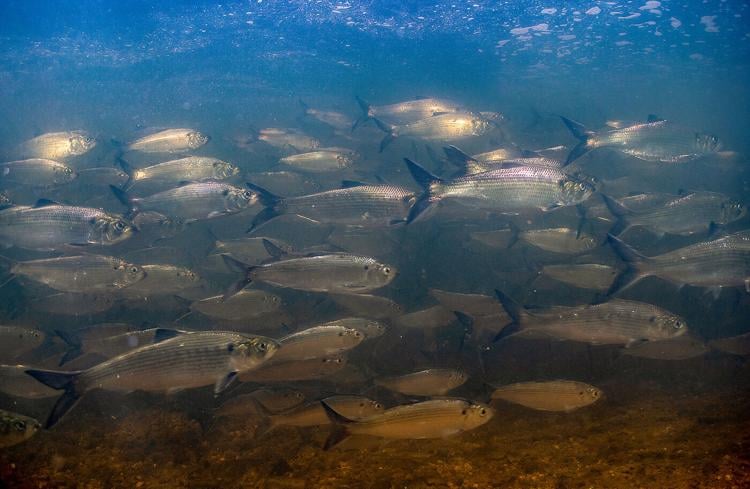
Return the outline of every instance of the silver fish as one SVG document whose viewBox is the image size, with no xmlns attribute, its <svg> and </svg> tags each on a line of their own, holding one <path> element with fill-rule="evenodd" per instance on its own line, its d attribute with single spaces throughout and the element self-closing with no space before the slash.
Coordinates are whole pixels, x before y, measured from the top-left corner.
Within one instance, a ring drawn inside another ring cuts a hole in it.
<svg viewBox="0 0 750 489">
<path fill-rule="evenodd" d="M 262 224 L 278 216 L 285 214 L 298 215 L 317 222 L 368 227 L 381 227 L 404 221 L 415 199 L 414 193 L 405 188 L 389 185 L 368 185 L 355 182 L 344 182 L 346 187 L 303 196 L 281 198 L 256 185 L 248 184 L 249 188 L 258 193 L 261 202 L 266 208 L 254 217 L 250 230 L 255 229 Z"/>
<path fill-rule="evenodd" d="M 572 255 L 585 253 L 591 251 L 596 248 L 599 244 L 594 236 L 568 228 L 550 228 L 548 229 L 537 229 L 520 231 L 516 231 L 517 239 L 548 252 Z"/>
<path fill-rule="evenodd" d="M 129 178 L 124 187 L 129 188 L 138 183 L 155 183 L 176 185 L 183 181 L 198 182 L 210 180 L 224 180 L 237 175 L 241 172 L 237 166 L 219 159 L 210 157 L 189 156 L 187 157 L 168 161 L 149 166 L 138 168 L 132 168 L 125 160 L 119 159 L 120 163 Z"/>
<path fill-rule="evenodd" d="M 288 411 L 268 416 L 266 429 L 268 430 L 281 426 L 306 427 L 328 425 L 330 422 L 321 401 L 316 401 L 292 409 Z M 385 410 L 380 403 L 363 396 L 343 396 L 339 395 L 326 398 L 322 400 L 330 407 L 350 419 L 359 420 L 380 414 Z"/>
<path fill-rule="evenodd" d="M 580 382 L 565 380 L 553 380 L 555 381 L 532 382 L 524 382 L 506 385 L 496 388 L 492 395 L 492 399 L 500 399 L 534 409 L 542 411 L 556 411 L 569 412 L 593 404 L 603 397 L 602 391 L 591 385 Z"/>
<path fill-rule="evenodd" d="M 709 349 L 703 341 L 696 338 L 689 334 L 686 334 L 675 338 L 663 341 L 649 342 L 644 342 L 625 349 L 624 353 L 631 356 L 659 360 L 675 361 L 684 360 L 701 356 L 707 353 Z"/>
<path fill-rule="evenodd" d="M 72 182 L 78 177 L 78 173 L 71 168 L 62 163 L 53 160 L 36 158 L 14 161 L 0 164 L 0 185 L 10 184 L 31 186 L 41 188 L 48 188 L 66 184 Z"/>
<path fill-rule="evenodd" d="M 437 399 L 406 405 L 397 406 L 386 410 L 382 413 L 356 421 L 347 418 L 338 413 L 323 401 L 322 403 L 332 423 L 332 430 L 324 449 L 330 449 L 351 435 L 366 435 L 392 439 L 415 439 L 442 438 L 475 429 L 489 421 L 493 416 L 494 410 L 488 406 L 459 399 Z"/>
<path fill-rule="evenodd" d="M 41 199 L 35 206 L 20 206 L 8 208 L 0 211 L 0 243 L 5 246 L 16 246 L 22 248 L 41 250 L 54 250 L 64 245 L 113 245 L 129 238 L 134 234 L 135 228 L 121 217 L 93 208 L 64 205 Z"/>
<path fill-rule="evenodd" d="M 277 310 L 281 305 L 281 299 L 276 295 L 265 291 L 252 289 L 245 289 L 225 299 L 221 295 L 207 298 L 191 303 L 190 307 L 191 311 L 196 311 L 213 318 L 229 320 L 239 320 L 252 318 L 262 316 Z"/>
<path fill-rule="evenodd" d="M 602 195 L 610 212 L 618 218 L 618 223 L 609 233 L 616 235 L 621 235 L 634 226 L 642 226 L 659 235 L 666 233 L 681 235 L 689 235 L 709 230 L 712 225 L 724 225 L 743 218 L 747 213 L 747 208 L 738 201 L 719 193 L 709 192 L 695 192 L 669 201 L 658 207 L 645 211 L 633 211 L 626 206 L 609 197 Z"/>
<path fill-rule="evenodd" d="M 238 260 L 248 264 L 258 264 L 270 258 L 271 257 L 263 244 L 263 240 L 266 239 L 280 249 L 287 253 L 291 253 L 294 249 L 287 243 L 278 239 L 259 237 L 250 237 L 248 238 L 242 238 L 226 240 L 217 240 L 214 245 L 213 253 L 218 254 L 227 254 Z"/>
<path fill-rule="evenodd" d="M 320 148 L 314 151 L 302 153 L 281 158 L 278 163 L 292 167 L 297 170 L 316 173 L 324 172 L 339 171 L 351 167 L 359 157 L 358 152 L 344 148 L 331 147 L 329 148 Z"/>
<path fill-rule="evenodd" d="M 0 410 L 0 448 L 9 447 L 26 441 L 39 431 L 41 427 L 40 423 L 33 418 L 4 410 Z"/>
<path fill-rule="evenodd" d="M 96 140 L 83 131 L 69 131 L 65 132 L 46 133 L 26 141 L 20 145 L 17 152 L 20 158 L 38 158 L 56 160 L 82 155 L 89 151 L 96 146 Z"/>
<path fill-rule="evenodd" d="M 260 187 L 277 194 L 282 194 L 288 197 L 307 195 L 321 191 L 321 185 L 310 177 L 310 175 L 289 171 L 275 171 L 273 172 L 264 172 L 252 173 L 248 175 L 248 179 Z"/>
<path fill-rule="evenodd" d="M 422 98 L 385 105 L 377 106 L 373 106 L 358 97 L 356 97 L 363 114 L 353 125 L 351 129 L 356 129 L 358 126 L 367 121 L 376 118 L 382 119 L 397 124 L 404 124 L 417 121 L 441 114 L 458 112 L 461 108 L 459 104 L 451 100 L 436 98 Z"/>
<path fill-rule="evenodd" d="M 149 297 L 153 295 L 178 295 L 191 289 L 195 289 L 200 286 L 201 278 L 197 273 L 188 268 L 164 264 L 149 264 L 140 266 L 145 273 L 145 277 L 136 283 L 120 291 L 120 296 L 127 297 Z"/>
<path fill-rule="evenodd" d="M 455 146 L 451 145 L 443 148 L 449 161 L 459 167 L 460 171 L 466 174 L 474 174 L 505 167 L 522 166 L 538 166 L 556 168 L 562 168 L 564 165 L 562 161 L 531 152 L 521 150 L 512 146 L 507 148 L 503 147 L 492 151 L 471 156 L 465 153 Z"/>
<path fill-rule="evenodd" d="M 616 237 L 608 235 L 609 241 L 615 251 L 626 263 L 628 268 L 619 276 L 608 292 L 611 295 L 626 289 L 647 276 L 656 276 L 674 283 L 713 288 L 717 296 L 722 287 L 744 286 L 750 292 L 750 231 L 742 231 L 716 239 L 697 243 L 656 256 L 648 257 L 642 255 Z"/>
<path fill-rule="evenodd" d="M 57 391 L 38 382 L 24 372 L 31 367 L 20 365 L 0 365 L 0 392 L 10 396 L 28 399 L 40 399 L 58 396 Z"/>
<path fill-rule="evenodd" d="M 388 389 L 405 395 L 424 396 L 444 396 L 450 391 L 464 384 L 468 379 L 468 375 L 464 372 L 458 369 L 436 368 L 431 368 L 399 376 L 379 378 L 375 380 L 376 385 L 382 386 Z"/>
<path fill-rule="evenodd" d="M 260 130 L 252 139 L 264 142 L 274 147 L 285 150 L 290 149 L 297 151 L 311 151 L 320 147 L 320 141 L 297 130 L 293 129 L 267 128 Z"/>
<path fill-rule="evenodd" d="M 394 324 L 400 327 L 420 329 L 432 329 L 446 326 L 454 322 L 456 318 L 452 313 L 441 305 L 437 305 L 402 315 L 393 319 Z"/>
<path fill-rule="evenodd" d="M 107 359 L 121 355 L 127 352 L 146 345 L 150 345 L 180 335 L 183 331 L 159 328 L 150 328 L 148 329 L 124 332 L 113 336 L 92 338 L 79 338 L 74 334 L 70 334 L 61 330 L 56 331 L 58 335 L 67 345 L 69 349 L 60 361 L 60 366 L 83 354 L 92 353 Z"/>
<path fill-rule="evenodd" d="M 543 167 L 519 167 L 499 169 L 449 180 L 445 180 L 431 174 L 423 168 L 409 159 L 405 159 L 408 168 L 415 180 L 422 188 L 424 192 L 411 209 L 407 221 L 410 222 L 440 201 L 446 199 L 451 199 L 465 205 L 507 214 L 517 214 L 522 211 L 535 210 L 547 211 L 560 207 L 576 205 L 587 200 L 595 190 L 592 184 L 582 179 L 565 174 L 559 169 Z"/>
<path fill-rule="evenodd" d="M 281 347 L 271 364 L 320 358 L 324 358 L 339 354 L 354 348 L 364 340 L 364 335 L 358 330 L 338 325 L 321 325 L 302 330 L 279 339 Z"/>
<path fill-rule="evenodd" d="M 245 276 L 230 287 L 224 297 L 229 297 L 253 281 L 258 281 L 282 287 L 315 292 L 356 293 L 364 293 L 384 287 L 394 279 L 397 273 L 395 268 L 387 264 L 378 262 L 375 258 L 344 253 L 333 253 L 283 259 L 284 255 L 283 251 L 266 241 L 267 248 L 272 255 L 279 260 L 259 266 L 249 266 L 226 255 L 222 255 L 228 266 L 235 271 L 242 272 Z"/>
<path fill-rule="evenodd" d="M 609 289 L 618 274 L 618 270 L 611 266 L 599 264 L 562 264 L 558 265 L 546 265 L 542 267 L 541 274 L 561 282 L 581 288 L 605 291 Z"/>
<path fill-rule="evenodd" d="M 256 193 L 226 183 L 210 182 L 190 183 L 145 197 L 139 198 L 133 197 L 119 188 L 113 186 L 109 187 L 121 203 L 129 208 L 132 215 L 146 211 L 159 213 L 183 223 L 187 223 L 234 214 L 250 207 L 258 201 L 258 197 Z"/>
<path fill-rule="evenodd" d="M 90 390 L 99 389 L 129 392 L 133 390 L 164 392 L 214 385 L 214 393 L 221 393 L 240 372 L 247 374 L 273 356 L 279 344 L 269 338 L 225 332 L 197 332 L 178 336 L 155 344 L 141 347 L 101 363 L 85 371 L 64 372 L 30 369 L 26 372 L 49 387 L 66 391 L 58 400 L 46 423 L 48 428 L 54 425 L 76 402 L 83 395 Z"/>
<path fill-rule="evenodd" d="M 0 325 L 0 362 L 6 363 L 10 363 L 14 361 L 18 358 L 40 346 L 45 341 L 45 333 L 35 329 L 19 326 Z"/>
<path fill-rule="evenodd" d="M 120 289 L 132 285 L 145 277 L 145 273 L 142 267 L 128 263 L 121 259 L 115 257 L 99 255 L 81 255 L 16 262 L 11 266 L 10 271 L 12 275 L 27 278 L 59 291 L 68 292 L 89 292 Z"/>
<path fill-rule="evenodd" d="M 349 329 L 353 329 L 364 335 L 364 339 L 372 339 L 382 336 L 386 331 L 386 326 L 380 322 L 369 319 L 354 317 L 350 317 L 339 319 L 325 323 L 320 326 L 335 326 Z"/>
<path fill-rule="evenodd" d="M 709 345 L 712 349 L 739 356 L 750 355 L 750 333 L 746 333 L 735 336 L 715 339 L 708 342 Z"/>
<path fill-rule="evenodd" d="M 340 112 L 329 110 L 323 110 L 311 108 L 301 100 L 299 102 L 304 116 L 311 117 L 331 127 L 340 131 L 347 131 L 352 128 L 354 121 L 347 115 Z"/>
<path fill-rule="evenodd" d="M 400 305 L 390 299 L 384 297 L 367 294 L 329 294 L 329 298 L 339 306 L 346 309 L 350 312 L 357 315 L 375 319 L 382 319 L 394 317 L 402 314 L 403 311 Z"/>
<path fill-rule="evenodd" d="M 250 373 L 246 375 L 242 373 L 239 374 L 239 380 L 243 382 L 255 382 L 262 383 L 285 382 L 313 380 L 318 380 L 332 375 L 340 371 L 347 366 L 347 360 L 346 356 L 333 356 L 324 358 L 316 358 L 298 361 L 285 362 L 268 365 L 264 365 Z"/>
<path fill-rule="evenodd" d="M 258 402 L 267 411 L 271 413 L 276 413 L 288 410 L 296 407 L 303 403 L 306 398 L 304 394 L 297 390 L 286 387 L 263 387 L 252 392 L 234 397 L 224 402 L 215 413 L 220 416 L 231 416 L 244 417 L 250 415 L 259 414 Z"/>
<path fill-rule="evenodd" d="M 696 159 L 720 150 L 720 142 L 716 136 L 699 133 L 666 120 L 657 120 L 619 129 L 597 133 L 587 130 L 582 124 L 563 117 L 562 120 L 572 133 L 580 142 L 569 154 L 565 164 L 570 163 L 589 151 L 597 148 L 608 147 L 642 160 L 649 161 L 671 163 L 680 163 Z"/>
<path fill-rule="evenodd" d="M 481 114 L 466 112 L 457 112 L 437 115 L 402 125 L 389 125 L 376 118 L 374 120 L 379 128 L 387 134 L 381 142 L 380 147 L 380 153 L 396 138 L 403 136 L 429 141 L 455 141 L 484 135 L 495 129 L 498 120 L 503 118 L 499 114 L 491 118 Z"/>
<path fill-rule="evenodd" d="M 162 130 L 142 137 L 135 140 L 126 145 L 125 149 L 129 151 L 135 151 L 147 153 L 179 153 L 194 150 L 201 147 L 207 143 L 211 139 L 197 130 L 186 128 L 175 128 Z"/>
<path fill-rule="evenodd" d="M 652 304 L 617 299 L 598 304 L 571 307 L 555 306 L 530 313 L 500 291 L 496 291 L 499 300 L 514 321 L 498 334 L 497 340 L 513 335 L 540 336 L 595 344 L 631 346 L 643 341 L 652 341 L 667 340 L 687 333 L 688 327 L 684 319 L 679 316 Z"/>
</svg>

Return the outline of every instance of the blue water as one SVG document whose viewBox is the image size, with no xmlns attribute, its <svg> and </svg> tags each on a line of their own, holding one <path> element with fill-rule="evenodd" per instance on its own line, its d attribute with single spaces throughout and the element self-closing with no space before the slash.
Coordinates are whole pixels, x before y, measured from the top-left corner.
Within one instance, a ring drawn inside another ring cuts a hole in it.
<svg viewBox="0 0 750 489">
<path fill-rule="evenodd" d="M 577 143 L 558 116 L 570 117 L 597 131 L 609 120 L 644 122 L 649 113 L 722 140 L 721 154 L 675 166 L 640 161 L 609 149 L 597 149 L 580 159 L 581 171 L 608 185 L 601 191 L 617 198 L 642 192 L 681 195 L 695 191 L 720 192 L 747 205 L 750 201 L 750 91 L 750 3 L 730 0 L 538 2 L 534 1 L 353 2 L 256 0 L 243 2 L 57 1 L 3 0 L 0 9 L 0 160 L 11 161 L 18 144 L 42 133 L 83 129 L 98 140 L 93 152 L 71 160 L 75 169 L 116 168 L 122 144 L 153 128 L 190 127 L 212 137 L 196 154 L 229 160 L 241 169 L 233 184 L 260 179 L 259 172 L 279 171 L 278 159 L 291 151 L 246 141 L 261 128 L 295 128 L 327 145 L 355 148 L 363 158 L 352 169 L 330 174 L 302 174 L 269 188 L 278 195 L 300 195 L 336 188 L 342 179 L 399 185 L 421 192 L 402 162 L 407 156 L 448 179 L 453 169 L 429 156 L 450 142 L 401 137 L 381 153 L 377 150 L 384 134 L 371 123 L 354 131 L 341 131 L 301 114 L 300 101 L 315 109 L 339 111 L 353 120 L 362 115 L 355 95 L 376 106 L 427 97 L 447 98 L 473 110 L 500 112 L 504 120 L 496 133 L 455 143 L 471 155 L 509 144 L 530 150 L 563 145 L 562 158 Z M 256 418 L 224 422 L 210 413 L 225 400 L 256 387 L 246 384 L 216 400 L 207 387 L 171 395 L 90 393 L 59 424 L 19 446 L 0 450 L 0 487 L 74 486 L 111 487 L 525 487 L 742 487 L 749 483 L 748 357 L 705 346 L 712 340 L 748 333 L 750 296 L 742 287 L 726 287 L 716 299 L 702 287 L 680 287 L 650 277 L 623 294 L 623 298 L 653 303 L 685 318 L 706 353 L 679 360 L 639 358 L 617 347 L 540 339 L 493 343 L 500 326 L 466 335 L 460 323 L 410 329 L 391 316 L 385 336 L 351 354 L 352 369 L 337 381 L 289 382 L 313 401 L 335 393 L 368 395 L 390 406 L 417 400 L 373 387 L 372 378 L 430 367 L 462 367 L 471 379 L 453 395 L 486 403 L 490 384 L 574 378 L 601 387 L 607 398 L 576 413 L 544 413 L 496 402 L 493 421 L 459 438 L 356 445 L 346 450 L 322 452 L 328 428 L 283 428 L 255 439 Z M 602 244 L 584 258 L 548 254 L 525 244 L 492 248 L 477 243 L 470 233 L 505 228 L 509 219 L 492 213 L 463 213 L 459 210 L 426 221 L 372 232 L 354 242 L 331 238 L 344 227 L 318 227 L 308 222 L 272 225 L 256 235 L 284 239 L 300 252 L 343 251 L 372 255 L 399 268 L 397 280 L 378 292 L 412 313 L 438 304 L 429 289 L 491 296 L 498 287 L 529 306 L 581 305 L 603 300 L 599 294 L 537 277 L 540 265 L 595 262 L 625 268 L 605 242 L 612 221 L 587 217 L 582 227 Z M 42 311 L 38 301 L 53 293 L 14 280 L 0 287 L 0 322 L 43 330 L 50 340 L 30 354 L 0 359 L 0 363 L 27 363 L 54 370 L 66 347 L 53 331 L 72 331 L 106 322 L 128 322 L 138 330 L 155 326 L 259 332 L 277 338 L 311 325 L 351 315 L 323 294 L 260 286 L 282 297 L 284 312 L 246 322 L 218 321 L 187 312 L 190 301 L 204 296 L 117 299 L 110 309 L 78 314 Z M 242 238 L 259 207 L 236 215 L 192 224 L 161 239 L 143 233 L 124 243 L 92 251 L 190 267 L 208 280 L 206 296 L 221 294 L 236 277 L 211 256 L 215 241 Z M 107 187 L 109 181 L 48 189 L 3 187 L 15 205 L 32 205 L 39 197 L 125 213 Z M 636 229 L 625 240 L 650 256 L 716 237 L 706 231 L 690 236 L 658 236 Z M 523 229 L 579 225 L 580 214 L 572 208 L 516 220 Z M 45 419 L 55 402 L 0 395 L 0 408 Z M 23 261 L 92 250 L 66 247 L 50 253 L 15 249 L 3 243 L 2 256 Z M 171 159 L 168 154 L 133 158 L 135 167 Z M 747 216 L 720 231 L 726 233 L 748 230 Z M 87 298 L 72 297 L 69 309 L 82 308 Z M 594 197 L 585 207 L 602 204 Z"/>
</svg>

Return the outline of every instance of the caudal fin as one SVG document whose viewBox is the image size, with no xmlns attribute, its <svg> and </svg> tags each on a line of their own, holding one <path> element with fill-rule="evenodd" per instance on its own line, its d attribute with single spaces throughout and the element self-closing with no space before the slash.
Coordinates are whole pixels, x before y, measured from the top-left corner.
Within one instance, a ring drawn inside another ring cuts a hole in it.
<svg viewBox="0 0 750 489">
<path fill-rule="evenodd" d="M 61 330 L 54 330 L 55 334 L 65 343 L 68 349 L 60 360 L 58 365 L 61 366 L 70 361 L 78 357 L 82 354 L 82 345 L 80 340 L 77 336 Z"/>
<path fill-rule="evenodd" d="M 122 185 L 122 189 L 126 191 L 132 187 L 134 183 L 133 177 L 134 171 L 131 165 L 123 158 L 123 154 L 120 152 L 114 157 L 117 163 L 128 177 L 128 180 Z"/>
<path fill-rule="evenodd" d="M 419 186 L 423 189 L 423 193 L 417 200 L 412 207 L 407 218 L 407 224 L 413 221 L 431 206 L 436 200 L 432 192 L 434 184 L 443 183 L 443 180 L 432 174 L 421 166 L 408 158 L 403 158 L 410 173 Z"/>
<path fill-rule="evenodd" d="M 521 305 L 501 291 L 495 288 L 495 293 L 496 297 L 510 317 L 512 321 L 501 330 L 495 337 L 493 341 L 499 341 L 522 331 L 522 322 L 524 317 L 529 315 L 528 314 Z"/>
<path fill-rule="evenodd" d="M 379 152 L 383 152 L 386 147 L 396 139 L 398 135 L 394 127 L 387 124 L 374 117 L 370 117 L 376 124 L 379 129 L 386 133 L 386 135 L 380 143 Z"/>
<path fill-rule="evenodd" d="M 358 96 L 355 96 L 358 104 L 363 113 L 354 123 L 352 127 L 353 132 L 356 128 L 370 120 L 372 118 L 371 105 L 365 101 Z"/>
<path fill-rule="evenodd" d="M 248 265 L 226 254 L 221 254 L 222 258 L 224 262 L 230 270 L 244 274 L 244 276 L 229 286 L 225 291 L 222 299 L 227 300 L 236 294 L 246 286 L 252 282 L 251 274 L 252 270 L 257 267 Z"/>
<path fill-rule="evenodd" d="M 131 197 L 127 192 L 113 185 L 109 185 L 110 188 L 115 197 L 125 206 L 128 208 L 128 212 L 125 215 L 126 219 L 130 219 L 131 220 L 137 215 L 139 211 L 136 200 Z"/>
<path fill-rule="evenodd" d="M 324 446 L 324 450 L 328 450 L 342 442 L 351 434 L 348 428 L 349 425 L 356 423 L 355 421 L 343 416 L 331 408 L 324 400 L 320 401 L 331 424 L 331 431 L 327 440 Z"/>
<path fill-rule="evenodd" d="M 632 226 L 627 221 L 627 217 L 635 213 L 633 211 L 614 199 L 603 194 L 601 196 L 610 213 L 617 218 L 615 225 L 610 229 L 609 233 L 615 236 L 623 234 L 623 233 Z"/>
<path fill-rule="evenodd" d="M 31 369 L 24 371 L 42 383 L 52 388 L 65 391 L 58 399 L 49 416 L 46 422 L 45 427 L 49 429 L 57 423 L 79 400 L 83 393 L 76 390 L 77 379 L 81 372 L 65 372 Z"/>
<path fill-rule="evenodd" d="M 250 227 L 247 231 L 249 233 L 253 231 L 263 224 L 282 214 L 281 208 L 283 203 L 283 198 L 274 194 L 263 188 L 250 182 L 246 182 L 246 186 L 257 194 L 260 202 L 265 208 L 254 217 Z"/>
<path fill-rule="evenodd" d="M 579 144 L 572 149 L 567 158 L 564 166 L 568 165 L 592 149 L 590 146 L 590 141 L 594 134 L 593 132 L 587 129 L 580 123 L 564 117 L 560 116 L 563 122 L 570 131 L 574 137 L 580 141 Z"/>
<path fill-rule="evenodd" d="M 648 269 L 648 263 L 651 259 L 641 254 L 618 238 L 608 233 L 607 238 L 610 245 L 618 256 L 625 262 L 627 267 L 615 280 L 607 292 L 608 297 L 618 293 L 630 287 L 643 278 L 652 274 Z"/>
</svg>

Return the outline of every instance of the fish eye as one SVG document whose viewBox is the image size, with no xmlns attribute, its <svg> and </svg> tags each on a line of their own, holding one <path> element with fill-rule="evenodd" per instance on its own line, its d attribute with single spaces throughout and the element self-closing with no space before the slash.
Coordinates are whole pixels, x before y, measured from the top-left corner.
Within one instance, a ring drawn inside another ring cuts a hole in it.
<svg viewBox="0 0 750 489">
<path fill-rule="evenodd" d="M 138 273 L 139 271 L 138 267 L 134 266 L 133 267 L 132 266 L 130 270 L 131 272 L 132 273 Z"/>
<path fill-rule="evenodd" d="M 243 195 L 244 198 L 249 200 L 250 199 L 253 197 L 253 193 L 251 191 L 247 190 L 245 190 L 242 195 Z"/>
<path fill-rule="evenodd" d="M 14 422 L 14 426 L 17 431 L 25 431 L 26 427 L 26 423 L 23 421 L 19 421 L 21 420 Z"/>
<path fill-rule="evenodd" d="M 683 326 L 682 322 L 678 320 L 674 323 L 674 328 L 677 329 L 681 329 Z"/>
<path fill-rule="evenodd" d="M 125 226 L 124 222 L 120 221 L 116 221 L 114 225 L 115 230 L 120 231 L 124 230 Z"/>
<path fill-rule="evenodd" d="M 482 416 L 486 415 L 487 411 L 485 408 L 481 408 L 480 411 L 480 416 Z"/>
<path fill-rule="evenodd" d="M 383 271 L 385 275 L 389 275 L 391 273 L 391 269 L 389 267 L 385 267 L 383 270 Z"/>
<path fill-rule="evenodd" d="M 267 350 L 267 344 L 264 342 L 262 342 L 258 344 L 258 349 L 263 352 Z"/>
<path fill-rule="evenodd" d="M 374 405 L 375 408 L 378 409 L 382 409 L 383 406 L 379 403 L 377 401 Z"/>
</svg>

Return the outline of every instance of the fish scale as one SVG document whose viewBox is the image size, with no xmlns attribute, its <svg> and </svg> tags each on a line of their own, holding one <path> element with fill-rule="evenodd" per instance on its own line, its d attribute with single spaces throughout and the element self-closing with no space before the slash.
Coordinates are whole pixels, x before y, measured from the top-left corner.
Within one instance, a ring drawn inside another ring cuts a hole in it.
<svg viewBox="0 0 750 489">
<path fill-rule="evenodd" d="M 173 160 L 142 168 L 134 169 L 132 173 L 132 177 L 134 181 L 148 180 L 165 180 L 177 182 L 182 181 L 197 181 L 211 179 L 223 179 L 238 172 L 237 168 L 216 158 L 191 156 L 189 157 Z"/>
<path fill-rule="evenodd" d="M 145 197 L 132 199 L 133 204 L 141 211 L 155 211 L 171 217 L 188 221 L 202 219 L 236 212 L 250 206 L 255 201 L 252 193 L 229 184 L 218 182 L 205 182 L 185 185 Z M 241 198 L 245 193 L 247 198 Z M 238 199 L 232 199 L 235 195 Z"/>
<path fill-rule="evenodd" d="M 14 263 L 10 270 L 12 274 L 26 277 L 60 291 L 67 292 L 83 292 L 97 290 L 117 289 L 129 286 L 145 277 L 145 273 L 142 268 L 115 257 L 98 255 L 81 255 L 74 256 L 34 260 Z"/>
</svg>

